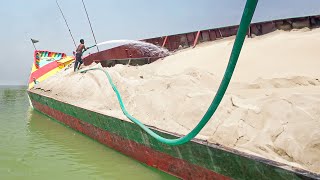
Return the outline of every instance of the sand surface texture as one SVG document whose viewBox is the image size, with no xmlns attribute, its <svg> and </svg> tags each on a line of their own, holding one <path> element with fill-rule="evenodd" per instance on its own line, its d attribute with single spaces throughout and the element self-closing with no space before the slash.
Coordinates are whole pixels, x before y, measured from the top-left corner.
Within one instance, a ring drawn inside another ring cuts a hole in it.
<svg viewBox="0 0 320 180">
<path fill-rule="evenodd" d="M 320 29 L 309 30 L 304 29 L 289 32 L 279 31 L 262 36 L 246 40 L 230 86 L 221 104 L 210 121 L 197 137 L 206 140 L 270 159 L 315 172 L 320 173 L 320 60 L 319 56 L 320 42 Z M 182 50 L 166 58 L 144 66 L 136 67 L 121 65 L 106 69 L 112 77 L 121 94 L 128 111 L 145 124 L 181 134 L 185 134 L 195 127 L 204 114 L 212 100 L 223 76 L 234 41 L 234 37 L 217 41 L 200 44 L 196 48 Z M 104 73 L 100 71 L 90 71 L 85 74 L 75 73 L 69 68 L 39 84 L 32 90 L 75 105 L 127 120 L 122 113 L 115 94 L 110 86 Z"/>
</svg>

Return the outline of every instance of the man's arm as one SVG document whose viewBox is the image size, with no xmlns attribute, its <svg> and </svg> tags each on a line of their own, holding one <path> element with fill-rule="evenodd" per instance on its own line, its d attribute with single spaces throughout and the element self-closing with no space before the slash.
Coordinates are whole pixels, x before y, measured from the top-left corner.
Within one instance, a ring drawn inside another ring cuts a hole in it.
<svg viewBox="0 0 320 180">
<path fill-rule="evenodd" d="M 87 50 L 88 48 L 85 47 L 85 45 L 83 45 L 83 52 Z"/>
</svg>

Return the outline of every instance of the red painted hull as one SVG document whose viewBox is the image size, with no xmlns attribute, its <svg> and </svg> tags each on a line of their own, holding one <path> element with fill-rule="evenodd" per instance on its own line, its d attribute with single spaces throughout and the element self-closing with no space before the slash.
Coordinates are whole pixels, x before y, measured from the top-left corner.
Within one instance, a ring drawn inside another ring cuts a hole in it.
<svg viewBox="0 0 320 180">
<path fill-rule="evenodd" d="M 158 37 L 147 39 L 141 40 L 155 45 L 164 47 L 170 51 L 174 51 L 182 48 L 195 47 L 199 43 L 210 41 L 214 41 L 219 39 L 228 37 L 236 35 L 238 28 L 237 24 L 236 26 L 221 27 L 212 29 L 202 30 L 197 31 L 165 36 L 163 37 Z M 264 22 L 259 22 L 251 24 L 248 33 L 248 37 L 263 35 L 274 31 L 278 29 L 282 30 L 286 30 L 297 29 L 305 27 L 313 28 L 314 27 L 318 27 L 320 23 L 320 16 L 316 15 L 317 16 L 312 16 L 300 17 L 284 19 L 273 20 Z M 107 50 L 91 54 L 84 59 L 84 64 L 88 65 L 95 61 L 96 62 L 103 62 L 109 60 L 121 59 L 140 58 L 145 58 L 147 57 L 152 58 L 152 62 L 160 58 L 150 56 L 146 56 L 138 51 L 124 45 Z"/>
<path fill-rule="evenodd" d="M 35 101 L 32 101 L 33 106 L 40 111 L 59 121 L 68 126 L 100 142 L 122 153 L 135 159 L 148 165 L 149 166 L 154 167 L 177 177 L 185 179 L 207 179 L 226 180 L 231 178 L 229 178 L 199 166 L 191 164 L 189 162 L 173 157 L 161 152 L 156 151 L 151 148 L 142 145 L 133 141 L 124 138 L 115 134 L 110 133 L 94 126 L 90 124 L 79 120 L 47 106 L 39 103 Z"/>
</svg>

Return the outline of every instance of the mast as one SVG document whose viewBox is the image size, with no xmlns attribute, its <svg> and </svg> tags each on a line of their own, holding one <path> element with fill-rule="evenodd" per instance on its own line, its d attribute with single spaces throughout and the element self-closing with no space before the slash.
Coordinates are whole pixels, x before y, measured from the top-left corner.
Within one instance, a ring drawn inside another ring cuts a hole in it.
<svg viewBox="0 0 320 180">
<path fill-rule="evenodd" d="M 58 2 L 58 0 L 56 0 L 56 3 L 60 11 L 62 16 L 69 31 L 71 37 L 73 41 L 75 47 L 77 47 L 74 39 L 68 24 L 64 15 L 60 6 Z"/>
<path fill-rule="evenodd" d="M 85 0 L 82 0 L 82 3 L 85 10 L 88 21 L 90 26 L 93 37 L 96 45 L 97 45 L 97 43 L 95 35 L 92 27 L 91 22 L 89 18 L 88 11 L 87 13 L 86 7 L 84 1 Z M 99 49 L 98 46 L 96 46 L 98 51 L 99 53 Z"/>
</svg>

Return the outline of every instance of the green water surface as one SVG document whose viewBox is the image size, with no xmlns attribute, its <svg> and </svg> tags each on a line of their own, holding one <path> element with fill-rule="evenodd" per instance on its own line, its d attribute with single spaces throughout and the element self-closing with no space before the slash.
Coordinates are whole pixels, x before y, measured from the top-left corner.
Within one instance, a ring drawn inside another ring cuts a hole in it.
<svg viewBox="0 0 320 180">
<path fill-rule="evenodd" d="M 75 131 L 60 124 L 46 116 L 30 108 L 26 92 L 26 87 L 0 86 L 0 180 L 15 179 L 56 179 L 60 180 L 65 179 L 158 179 L 175 179 L 174 177 L 140 163 L 113 150 Z"/>
</svg>

